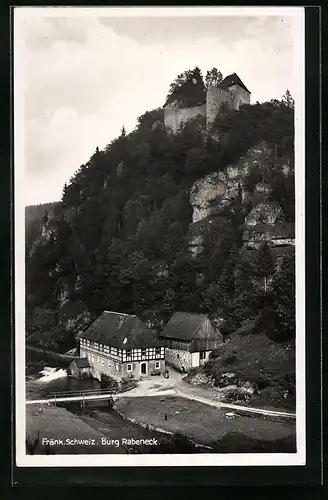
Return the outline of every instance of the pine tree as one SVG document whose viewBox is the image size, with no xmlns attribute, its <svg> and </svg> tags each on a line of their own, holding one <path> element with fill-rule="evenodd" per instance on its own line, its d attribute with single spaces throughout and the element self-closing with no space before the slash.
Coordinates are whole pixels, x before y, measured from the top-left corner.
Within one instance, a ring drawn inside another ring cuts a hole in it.
<svg viewBox="0 0 328 500">
<path fill-rule="evenodd" d="M 286 105 L 286 106 L 290 108 L 294 108 L 294 99 L 293 99 L 291 94 L 289 90 L 287 89 L 285 93 L 282 97 L 282 103 Z"/>
<path fill-rule="evenodd" d="M 272 335 L 275 340 L 295 339 L 295 325 L 296 319 L 295 310 L 296 306 L 295 299 L 296 295 L 295 282 L 295 258 L 293 254 L 292 256 L 285 258 L 279 272 L 275 278 L 273 286 L 273 307 L 272 305 L 273 322 Z"/>
<path fill-rule="evenodd" d="M 257 276 L 263 279 L 263 287 L 264 293 L 267 293 L 268 285 L 268 280 L 273 274 L 275 270 L 275 264 L 274 257 L 270 248 L 267 242 L 264 242 L 258 250 L 256 264 L 255 264 Z"/>
</svg>

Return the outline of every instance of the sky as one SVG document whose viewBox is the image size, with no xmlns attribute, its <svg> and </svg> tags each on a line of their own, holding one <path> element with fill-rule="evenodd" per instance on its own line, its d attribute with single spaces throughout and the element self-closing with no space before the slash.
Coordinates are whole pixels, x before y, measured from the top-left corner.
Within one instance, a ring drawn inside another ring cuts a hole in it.
<svg viewBox="0 0 328 500">
<path fill-rule="evenodd" d="M 26 205 L 60 200 L 64 183 L 68 181 L 81 164 L 86 163 L 97 147 L 102 149 L 118 135 L 123 125 L 129 133 L 136 126 L 137 118 L 145 112 L 163 105 L 170 85 L 178 73 L 199 66 L 205 76 L 207 70 L 217 66 L 224 76 L 236 72 L 251 92 L 251 103 L 280 98 L 288 88 L 293 94 L 296 79 L 293 71 L 295 42 L 292 16 L 278 15 L 235 15 L 167 17 L 111 17 L 109 8 L 102 8 L 99 16 L 81 15 L 81 9 L 62 9 L 62 15 L 50 16 L 48 8 L 46 17 L 43 12 L 25 17 L 17 32 L 24 40 L 24 56 L 20 71 L 21 76 L 13 82 L 21 89 L 23 98 L 22 125 L 24 136 L 25 187 L 24 194 Z M 79 10 L 79 17 L 73 14 Z"/>
</svg>

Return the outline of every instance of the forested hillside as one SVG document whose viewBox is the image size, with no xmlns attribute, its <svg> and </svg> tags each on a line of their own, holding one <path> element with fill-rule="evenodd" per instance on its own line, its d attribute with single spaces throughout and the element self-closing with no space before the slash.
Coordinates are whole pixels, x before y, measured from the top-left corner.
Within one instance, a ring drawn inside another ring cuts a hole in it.
<svg viewBox="0 0 328 500">
<path fill-rule="evenodd" d="M 25 237 L 26 245 L 26 250 L 27 254 L 30 252 L 32 244 L 41 236 L 42 231 L 42 227 L 44 220 L 44 218 L 48 212 L 53 210 L 57 202 L 48 203 L 28 206 L 25 209 L 25 225 L 26 233 Z"/>
<path fill-rule="evenodd" d="M 277 342 L 293 341 L 295 333 L 294 315 L 295 281 L 293 247 L 270 245 L 281 236 L 266 237 L 263 222 L 248 227 L 262 228 L 258 244 L 245 248 L 245 223 L 260 204 L 259 197 L 266 193 L 264 205 L 279 207 L 279 222 L 270 224 L 270 232 L 294 223 L 294 121 L 292 99 L 288 93 L 283 99 L 243 106 L 238 112 L 223 109 L 207 135 L 202 118 L 190 121 L 175 135 L 164 128 L 162 108 L 147 112 L 139 118 L 135 130 L 129 134 L 124 131 L 101 152 L 98 148 L 86 164 L 81 166 L 63 190 L 62 200 L 43 218 L 42 237 L 28 247 L 26 272 L 27 288 L 27 334 L 29 342 L 62 350 L 74 347 L 75 334 L 105 309 L 138 314 L 159 329 L 174 311 L 208 312 L 216 320 L 226 337 L 236 332 L 260 333 Z M 238 193 L 223 202 L 217 202 L 211 222 L 206 214 L 201 220 L 211 223 L 203 234 L 203 243 L 195 253 L 190 250 L 191 231 L 196 228 L 191 194 L 207 175 L 216 175 L 229 187 L 228 168 L 248 164 L 238 185 Z M 256 151 L 261 152 L 261 161 L 257 160 Z"/>
</svg>

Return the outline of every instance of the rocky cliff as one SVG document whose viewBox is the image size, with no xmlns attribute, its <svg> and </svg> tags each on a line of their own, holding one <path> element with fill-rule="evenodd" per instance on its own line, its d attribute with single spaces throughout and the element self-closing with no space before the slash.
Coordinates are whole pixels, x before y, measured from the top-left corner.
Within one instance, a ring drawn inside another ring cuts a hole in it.
<svg viewBox="0 0 328 500">
<path fill-rule="evenodd" d="M 267 241 L 272 248 L 279 247 L 294 247 L 294 226 L 292 222 L 287 221 L 278 200 L 273 200 L 271 195 L 272 189 L 271 183 L 267 181 L 268 173 L 272 167 L 272 150 L 263 142 L 255 147 L 248 150 L 246 155 L 239 160 L 235 165 L 230 165 L 223 171 L 211 173 L 195 182 L 190 192 L 190 203 L 193 209 L 192 222 L 189 231 L 189 241 L 191 253 L 196 256 L 201 252 L 203 247 L 204 237 L 208 230 L 220 221 L 223 213 L 239 196 L 242 203 L 242 211 L 244 215 L 243 232 L 243 250 L 257 249 L 263 241 Z M 285 176 L 289 175 L 289 167 L 282 162 L 279 169 Z M 257 177 L 253 183 L 249 175 L 256 170 Z"/>
</svg>

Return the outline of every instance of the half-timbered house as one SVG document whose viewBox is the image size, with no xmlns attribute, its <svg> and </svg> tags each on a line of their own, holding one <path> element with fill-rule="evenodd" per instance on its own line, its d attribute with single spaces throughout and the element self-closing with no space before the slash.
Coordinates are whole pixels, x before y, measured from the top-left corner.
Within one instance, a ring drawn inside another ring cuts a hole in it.
<svg viewBox="0 0 328 500">
<path fill-rule="evenodd" d="M 160 342 L 155 333 L 142 321 L 136 316 L 116 312 L 104 311 L 86 330 L 78 335 L 80 346 L 80 358 L 87 358 L 92 368 L 93 377 L 100 379 L 102 374 L 118 379 L 133 377 L 137 378 L 149 375 L 162 374 L 165 370 L 165 354 L 164 341 Z"/>
</svg>

